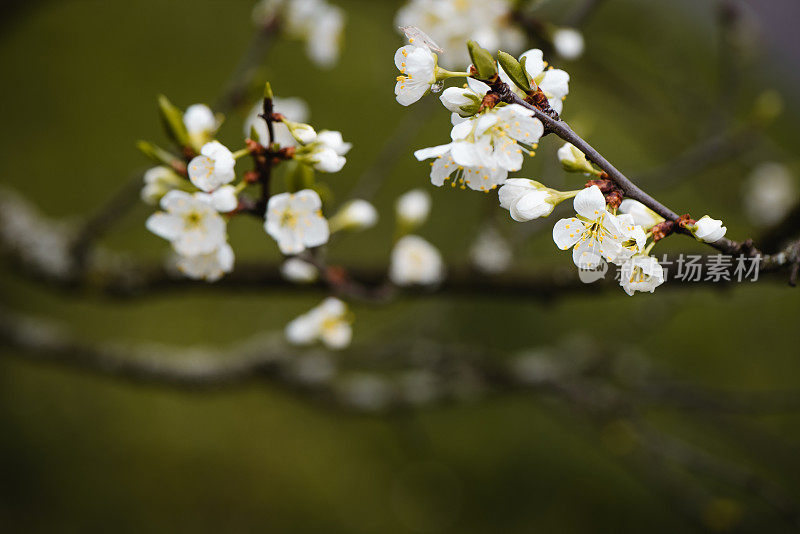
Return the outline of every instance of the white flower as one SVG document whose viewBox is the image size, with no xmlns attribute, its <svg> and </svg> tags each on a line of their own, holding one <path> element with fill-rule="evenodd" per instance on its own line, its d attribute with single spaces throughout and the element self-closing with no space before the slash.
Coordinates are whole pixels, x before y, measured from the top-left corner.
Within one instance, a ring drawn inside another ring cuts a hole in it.
<svg viewBox="0 0 800 534">
<path fill-rule="evenodd" d="M 359 199 L 355 199 L 345 204 L 337 214 L 329 220 L 331 232 L 342 230 L 364 230 L 372 227 L 378 222 L 378 212 L 372 204 L 365 200 Z"/>
<path fill-rule="evenodd" d="M 638 225 L 646 230 L 664 221 L 663 218 L 640 202 L 632 199 L 624 199 L 620 205 L 618 211 L 623 214 L 628 214 L 633 217 L 634 224 Z"/>
<path fill-rule="evenodd" d="M 573 145 L 570 143 L 566 143 L 557 151 L 557 156 L 564 169 L 570 172 L 595 173 L 594 169 L 583 153 Z"/>
<path fill-rule="evenodd" d="M 400 239 L 392 250 L 389 277 L 394 284 L 401 286 L 416 285 L 432 285 L 441 282 L 444 277 L 444 265 L 439 251 L 432 245 L 421 237 L 414 235 L 407 235 Z"/>
<path fill-rule="evenodd" d="M 235 177 L 234 169 L 235 160 L 230 150 L 216 140 L 204 145 L 201 150 L 201 155 L 197 156 L 191 160 L 188 166 L 188 173 L 191 181 L 195 186 L 204 191 L 209 192 L 231 182 Z"/>
<path fill-rule="evenodd" d="M 322 172 L 333 173 L 340 171 L 346 163 L 346 158 L 337 154 L 335 150 L 325 145 L 318 145 L 308 156 L 310 162 L 313 164 L 314 168 Z"/>
<path fill-rule="evenodd" d="M 225 185 L 217 189 L 211 193 L 196 193 L 195 197 L 203 200 L 209 203 L 218 211 L 222 213 L 227 213 L 235 210 L 238 206 L 238 199 L 235 188 L 229 185 Z"/>
<path fill-rule="evenodd" d="M 713 243 L 724 237 L 727 229 L 723 224 L 721 220 L 713 219 L 706 215 L 697 221 L 694 227 L 694 234 L 697 239 L 704 241 L 708 243 Z"/>
<path fill-rule="evenodd" d="M 544 61 L 542 51 L 538 49 L 532 49 L 520 55 L 520 61 L 525 60 L 525 69 L 532 80 L 545 94 L 551 107 L 556 113 L 561 114 L 563 107 L 563 101 L 570 91 L 568 85 L 570 77 L 568 73 L 560 69 L 553 69 Z M 500 66 L 498 70 L 501 79 L 513 89 L 519 92 L 512 80 Z"/>
<path fill-rule="evenodd" d="M 523 149 L 527 152 L 536 144 L 543 133 L 543 124 L 533 116 L 533 112 L 522 106 L 512 104 L 498 106 L 467 119 L 461 119 L 454 114 L 455 124 L 450 132 L 453 143 L 416 151 L 414 155 L 419 160 L 438 158 L 432 165 L 431 180 L 434 185 L 440 186 L 453 174 L 457 175 L 454 182 L 459 181 L 475 190 L 488 191 L 505 182 L 508 171 L 515 171 L 520 169 L 524 160 Z"/>
<path fill-rule="evenodd" d="M 573 60 L 578 58 L 584 53 L 584 39 L 582 35 L 578 30 L 571 28 L 559 28 L 553 33 L 552 40 L 553 45 L 557 53 L 566 60 Z"/>
<path fill-rule="evenodd" d="M 520 179 L 508 179 L 498 192 L 500 204 L 503 208 L 509 210 L 511 216 L 515 221 L 524 222 L 537 218 L 549 216 L 555 206 L 564 200 L 573 197 L 577 192 L 562 192 L 551 189 L 538 182 L 532 180 L 519 178 Z"/>
<path fill-rule="evenodd" d="M 183 116 L 183 121 L 192 143 L 196 146 L 201 146 L 211 139 L 219 126 L 217 118 L 209 107 L 204 104 L 195 104 L 188 107 Z"/>
<path fill-rule="evenodd" d="M 760 165 L 754 169 L 745 186 L 744 194 L 746 211 L 753 222 L 761 226 L 768 226 L 778 223 L 788 212 L 797 201 L 798 197 L 798 187 L 792 175 L 785 165 L 778 163 L 768 162 Z"/>
<path fill-rule="evenodd" d="M 296 141 L 303 145 L 307 145 L 315 141 L 317 134 L 313 127 L 307 124 L 301 123 L 296 123 L 285 119 L 283 122 L 285 124 Z"/>
<path fill-rule="evenodd" d="M 298 254 L 307 248 L 319 246 L 327 242 L 329 237 L 329 229 L 328 224 L 321 212 L 321 199 L 315 191 L 307 189 L 294 193 L 283 193 L 271 197 L 267 205 L 265 227 L 266 232 L 276 240 L 280 249 L 283 254 Z"/>
<path fill-rule="evenodd" d="M 613 262 L 618 260 L 622 247 L 621 242 L 624 236 L 616 217 L 607 211 L 605 199 L 599 188 L 594 185 L 581 191 L 574 197 L 574 207 L 577 213 L 577 217 L 561 219 L 555 225 L 553 231 L 553 238 L 557 246 L 562 250 L 566 250 L 574 246 L 573 253 L 573 260 L 576 266 L 582 269 L 593 269 L 598 265 L 603 257 Z"/>
<path fill-rule="evenodd" d="M 395 22 L 399 27 L 415 26 L 427 34 L 446 51 L 442 53 L 442 61 L 449 65 L 465 68 L 471 61 L 464 45 L 467 40 L 474 39 L 482 46 L 490 50 L 502 49 L 515 53 L 521 51 L 526 39 L 524 33 L 517 27 L 512 24 L 513 2 L 506 0 L 410 0 L 398 11 Z"/>
<path fill-rule="evenodd" d="M 497 274 L 507 270 L 511 262 L 513 254 L 511 248 L 504 238 L 493 227 L 488 227 L 479 233 L 470 250 L 470 258 L 473 264 L 481 271 L 488 274 Z"/>
<path fill-rule="evenodd" d="M 318 278 L 319 272 L 317 267 L 297 257 L 292 257 L 285 260 L 281 266 L 280 271 L 282 276 L 289 281 L 297 283 L 309 283 L 313 282 Z"/>
<path fill-rule="evenodd" d="M 211 282 L 217 281 L 226 273 L 232 270 L 234 263 L 234 254 L 232 249 L 228 243 L 222 243 L 218 248 L 207 254 L 200 254 L 192 256 L 178 256 L 177 263 L 177 268 L 186 276 L 193 279 L 201 279 Z"/>
<path fill-rule="evenodd" d="M 432 85 L 436 83 L 436 76 L 437 62 L 436 55 L 426 46 L 405 45 L 396 51 L 394 59 L 396 67 L 402 73 L 397 78 L 395 89 L 396 100 L 403 106 L 408 106 L 417 101 L 429 91 Z"/>
<path fill-rule="evenodd" d="M 644 255 L 636 255 L 631 258 L 622 265 L 620 271 L 620 284 L 627 294 L 631 296 L 637 291 L 653 293 L 656 287 L 664 283 L 664 275 L 663 268 L 658 262 L 655 257 Z"/>
<path fill-rule="evenodd" d="M 617 251 L 616 255 L 609 258 L 614 264 L 621 265 L 633 256 L 644 251 L 647 240 L 646 234 L 642 226 L 637 225 L 632 215 L 628 214 L 621 214 L 616 217 L 616 226 L 620 229 L 622 236 L 620 240 L 620 247 Z"/>
<path fill-rule="evenodd" d="M 344 142 L 341 132 L 337 131 L 321 130 L 317 135 L 314 141 L 326 147 L 333 149 L 337 155 L 342 156 L 346 155 L 352 147 L 352 143 Z"/>
<path fill-rule="evenodd" d="M 419 189 L 414 189 L 405 193 L 398 198 L 395 205 L 397 217 L 401 224 L 410 227 L 418 227 L 426 221 L 429 215 L 431 208 L 431 199 L 429 194 L 423 190 Z"/>
<path fill-rule="evenodd" d="M 300 123 L 306 122 L 309 117 L 308 107 L 304 100 L 297 98 L 284 98 L 274 97 L 273 102 L 273 111 L 284 116 L 289 121 Z M 265 145 L 268 139 L 268 133 L 266 123 L 259 115 L 263 112 L 263 102 L 258 102 L 251 110 L 245 122 L 244 129 L 244 134 L 249 137 L 254 128 L 256 133 L 256 140 Z M 273 142 L 285 147 L 296 145 L 296 141 L 289 131 L 288 127 L 282 122 L 273 122 L 274 135 Z"/>
<path fill-rule="evenodd" d="M 155 234 L 170 241 L 177 253 L 183 256 L 192 256 L 211 253 L 224 244 L 226 239 L 226 223 L 216 210 L 206 199 L 206 195 L 198 194 L 193 195 L 182 191 L 173 190 L 167 193 L 161 200 L 160 204 L 164 212 L 158 212 L 150 216 L 146 222 L 146 227 Z"/>
<path fill-rule="evenodd" d="M 316 307 L 290 322 L 285 329 L 286 338 L 290 343 L 298 345 L 309 345 L 319 340 L 331 349 L 342 349 L 350 344 L 352 337 L 352 329 L 346 304 L 337 298 L 329 297 Z"/>
<path fill-rule="evenodd" d="M 170 190 L 181 186 L 183 182 L 182 178 L 175 173 L 172 169 L 164 166 L 158 166 L 147 170 L 144 175 L 144 186 L 141 191 L 140 195 L 143 201 L 149 204 L 154 205 Z"/>
</svg>

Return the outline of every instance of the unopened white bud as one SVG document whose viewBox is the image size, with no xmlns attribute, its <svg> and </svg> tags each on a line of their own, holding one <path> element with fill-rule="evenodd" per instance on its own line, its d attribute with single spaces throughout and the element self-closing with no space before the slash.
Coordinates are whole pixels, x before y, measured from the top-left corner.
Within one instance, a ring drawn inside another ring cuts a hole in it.
<svg viewBox="0 0 800 534">
<path fill-rule="evenodd" d="M 366 200 L 356 199 L 345 204 L 339 212 L 330 219 L 329 223 L 332 232 L 343 230 L 364 230 L 372 227 L 378 222 L 378 213 L 374 206 Z"/>
<path fill-rule="evenodd" d="M 560 28 L 553 33 L 552 42 L 555 49 L 558 54 L 565 59 L 572 60 L 579 58 L 583 54 L 585 45 L 583 36 L 578 30 L 571 28 Z"/>
<path fill-rule="evenodd" d="M 714 219 L 706 215 L 696 222 L 694 229 L 694 234 L 697 239 L 710 243 L 713 243 L 724 237 L 727 229 L 723 224 L 721 220 Z"/>
<path fill-rule="evenodd" d="M 431 199 L 428 193 L 420 189 L 414 189 L 402 195 L 397 199 L 396 206 L 396 211 L 398 219 L 402 224 L 413 227 L 417 227 L 425 222 L 429 215 L 431 207 Z"/>
</svg>

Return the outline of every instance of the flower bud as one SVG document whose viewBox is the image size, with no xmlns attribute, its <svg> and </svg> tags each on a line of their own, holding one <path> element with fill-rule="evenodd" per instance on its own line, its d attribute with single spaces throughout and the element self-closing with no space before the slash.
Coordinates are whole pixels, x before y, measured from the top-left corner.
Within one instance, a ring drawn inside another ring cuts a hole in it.
<svg viewBox="0 0 800 534">
<path fill-rule="evenodd" d="M 575 195 L 575 192 L 562 192 L 548 188 L 541 183 L 527 179 L 508 179 L 498 192 L 499 199 L 501 207 L 508 209 L 512 218 L 519 222 L 525 222 L 536 218 L 548 216 L 553 211 L 554 207 L 562 201 Z"/>
<path fill-rule="evenodd" d="M 619 212 L 623 214 L 630 214 L 633 218 L 634 224 L 640 226 L 645 229 L 648 229 L 655 225 L 664 221 L 664 218 L 660 216 L 640 202 L 632 199 L 624 199 L 619 207 Z"/>
<path fill-rule="evenodd" d="M 183 180 L 173 171 L 169 168 L 164 166 L 158 166 L 147 170 L 144 175 L 144 186 L 141 191 L 140 195 L 143 201 L 151 205 L 156 205 L 161 198 L 170 190 L 181 186 Z"/>
<path fill-rule="evenodd" d="M 338 154 L 334 149 L 325 145 L 320 145 L 310 153 L 309 158 L 312 163 L 314 168 L 322 172 L 333 173 L 340 171 L 346 162 L 346 159 Z"/>
<path fill-rule="evenodd" d="M 709 243 L 713 243 L 724 237 L 727 228 L 721 224 L 723 221 L 711 218 L 707 214 L 699 220 L 695 224 L 693 232 L 696 238 Z"/>
<path fill-rule="evenodd" d="M 590 173 L 594 174 L 595 170 L 582 152 L 570 143 L 566 143 L 557 151 L 557 156 L 564 169 L 569 172 L 573 172 Z"/>
<path fill-rule="evenodd" d="M 378 212 L 372 204 L 364 200 L 356 199 L 345 204 L 340 211 L 329 220 L 330 230 L 333 232 L 343 230 L 359 231 L 367 229 L 374 226 L 377 222 L 378 218 Z"/>
<path fill-rule="evenodd" d="M 300 123 L 296 123 L 289 121 L 283 121 L 289 129 L 290 132 L 295 139 L 300 143 L 304 145 L 310 144 L 317 138 L 317 134 L 313 127 L 307 124 Z"/>
<path fill-rule="evenodd" d="M 413 228 L 418 227 L 426 221 L 430 212 L 431 206 L 430 194 L 420 189 L 414 189 L 404 194 L 397 199 L 396 208 L 397 218 L 401 225 Z"/>
<path fill-rule="evenodd" d="M 297 283 L 310 283 L 317 280 L 319 273 L 317 267 L 307 262 L 295 257 L 284 260 L 280 270 L 281 274 L 286 280 Z"/>
<path fill-rule="evenodd" d="M 445 90 L 440 97 L 442 104 L 450 111 L 458 114 L 464 117 L 474 115 L 478 111 L 481 102 L 475 92 L 467 88 L 451 87 Z"/>
</svg>

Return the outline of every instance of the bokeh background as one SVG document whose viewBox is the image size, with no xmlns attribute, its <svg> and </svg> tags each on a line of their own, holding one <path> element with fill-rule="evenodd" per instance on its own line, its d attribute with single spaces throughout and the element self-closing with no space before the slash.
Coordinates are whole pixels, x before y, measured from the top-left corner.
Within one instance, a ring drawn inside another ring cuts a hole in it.
<svg viewBox="0 0 800 534">
<path fill-rule="evenodd" d="M 612 427 L 597 426 L 557 401 L 513 393 L 389 416 L 352 415 L 256 382 L 220 392 L 189 392 L 125 382 L 15 358 L 0 358 L 0 530 L 7 532 L 460 532 L 687 532 L 713 530 L 790 531 L 790 526 L 753 496 L 707 480 L 718 506 L 688 517 L 648 479 L 626 465 Z M 133 1 L 69 0 L 13 3 L 0 24 L 1 103 L 0 180 L 34 201 L 50 217 L 74 217 L 91 211 L 122 185 L 132 170 L 148 166 L 133 144 L 142 137 L 162 142 L 154 96 L 164 92 L 179 106 L 213 100 L 250 41 L 252 2 L 245 0 Z M 761 90 L 776 89 L 787 105 L 754 150 L 747 149 L 691 179 L 642 184 L 678 212 L 709 213 L 724 220 L 733 239 L 759 234 L 742 212 L 742 184 L 753 167 L 763 161 L 781 161 L 798 172 L 797 34 L 787 22 L 799 17 L 795 2 L 753 2 L 752 27 L 741 34 L 744 57 L 734 71 L 738 90 L 729 110 L 717 110 L 727 90 L 720 83 L 715 1 L 607 0 L 586 26 L 586 56 L 562 65 L 572 76 L 564 117 L 616 165 L 634 177 L 659 168 L 710 134 L 717 113 L 743 119 Z M 629 299 L 622 291 L 573 295 L 544 303 L 520 298 L 417 296 L 383 307 L 355 304 L 355 347 L 416 337 L 483 346 L 506 353 L 569 344 L 633 351 L 677 379 L 716 388 L 749 391 L 800 389 L 800 299 L 782 281 L 719 288 L 665 288 Z M 287 291 L 210 292 L 203 284 L 175 293 L 121 301 L 97 295 L 52 292 L 3 267 L 0 285 L 4 307 L 65 322 L 85 340 L 227 346 L 259 332 L 274 331 L 318 302 L 320 295 Z M 276 42 L 262 68 L 279 96 L 299 96 L 310 103 L 312 125 L 340 130 L 355 146 L 343 171 L 328 180 L 334 191 L 344 194 L 370 164 L 388 136 L 409 111 L 394 102 L 392 55 L 401 42 L 393 23 L 398 1 L 335 0 L 348 14 L 343 56 L 334 70 L 322 71 L 309 63 L 300 43 Z M 425 187 L 435 199 L 431 219 L 421 232 L 454 264 L 462 264 L 495 196 L 433 187 L 410 150 L 443 142 L 450 128 L 446 112 L 430 113 L 401 163 L 390 169 L 375 202 L 384 216 L 373 231 L 342 238 L 330 254 L 337 261 L 377 266 L 387 262 L 392 232 L 391 203 L 411 187 Z M 800 434 L 797 416 L 745 417 L 657 410 L 649 414 L 652 424 L 779 483 L 790 495 L 800 498 Z M 162 258 L 169 246 L 143 229 L 150 208 L 142 204 L 105 239 L 106 246 L 141 257 Z M 254 220 L 235 220 L 229 227 L 237 259 L 278 260 L 277 248 Z M 515 268 L 536 271 L 571 263 L 543 230 L 526 239 L 516 254 Z M 538 156 L 519 175 L 549 177 L 555 186 L 579 183 L 553 166 L 556 139 L 544 139 Z M 240 143 L 244 111 L 230 115 L 219 137 L 231 147 Z M 659 251 L 703 251 L 688 239 L 674 239 Z M 495 222 L 506 236 L 518 235 L 518 226 L 501 211 Z M 542 9 L 556 18 L 574 4 L 553 0 Z"/>
</svg>

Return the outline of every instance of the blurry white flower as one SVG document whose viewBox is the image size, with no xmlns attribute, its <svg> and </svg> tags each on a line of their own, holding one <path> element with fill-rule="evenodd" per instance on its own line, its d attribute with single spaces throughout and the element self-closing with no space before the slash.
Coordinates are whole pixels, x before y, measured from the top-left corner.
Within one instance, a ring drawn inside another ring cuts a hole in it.
<svg viewBox="0 0 800 534">
<path fill-rule="evenodd" d="M 163 166 L 158 166 L 147 170 L 143 176 L 144 184 L 140 194 L 143 201 L 154 206 L 169 190 L 179 187 L 184 183 L 183 179 L 170 168 Z"/>
<path fill-rule="evenodd" d="M 713 243 L 724 237 L 727 229 L 723 224 L 721 220 L 713 219 L 706 215 L 697 221 L 694 227 L 694 234 L 697 239 L 710 243 Z"/>
<path fill-rule="evenodd" d="M 595 171 L 591 164 L 583 153 L 573 145 L 570 143 L 566 143 L 557 151 L 557 156 L 563 168 L 569 172 L 594 173 Z"/>
<path fill-rule="evenodd" d="M 269 26 L 282 14 L 285 33 L 292 38 L 305 41 L 306 45 L 306 52 L 313 62 L 324 68 L 331 68 L 338 59 L 345 20 L 344 12 L 340 8 L 329 3 L 324 0 L 261 0 L 253 9 L 253 19 L 256 24 L 262 26 Z"/>
<path fill-rule="evenodd" d="M 280 272 L 284 278 L 292 282 L 299 283 L 309 283 L 313 282 L 318 278 L 319 272 L 317 267 L 297 257 L 292 257 L 285 260 L 281 266 Z"/>
<path fill-rule="evenodd" d="M 321 199 L 315 191 L 307 189 L 294 193 L 284 193 L 272 196 L 269 200 L 266 212 L 266 220 L 264 226 L 267 233 L 276 240 L 280 249 L 283 254 L 297 254 L 309 247 L 319 246 L 327 242 L 329 237 L 329 229 L 328 224 L 321 212 Z"/>
<path fill-rule="evenodd" d="M 395 284 L 400 286 L 417 285 L 432 285 L 441 282 L 444 277 L 444 265 L 439 251 L 432 245 L 421 237 L 414 235 L 407 235 L 399 240 L 392 251 L 389 278 Z"/>
<path fill-rule="evenodd" d="M 430 196 L 426 191 L 419 189 L 414 189 L 405 193 L 398 198 L 395 205 L 397 218 L 402 225 L 409 227 L 418 227 L 426 221 L 429 215 L 431 207 L 431 200 Z"/>
<path fill-rule="evenodd" d="M 195 186 L 204 191 L 209 192 L 231 182 L 235 177 L 234 169 L 235 160 L 230 150 L 216 140 L 204 145 L 201 150 L 201 155 L 197 156 L 191 160 L 188 166 L 188 173 L 191 181 Z"/>
<path fill-rule="evenodd" d="M 193 145 L 199 147 L 210 141 L 213 137 L 219 125 L 217 118 L 209 107 L 204 104 L 195 104 L 188 107 L 183 116 L 183 121 L 191 141 Z"/>
<path fill-rule="evenodd" d="M 290 343 L 298 345 L 308 345 L 318 341 L 323 342 L 330 349 L 341 349 L 346 347 L 350 344 L 352 337 L 352 329 L 346 304 L 337 298 L 329 297 L 316 307 L 290 322 L 285 329 L 286 338 Z"/>
<path fill-rule="evenodd" d="M 664 218 L 660 216 L 649 208 L 640 202 L 632 199 L 624 199 L 617 210 L 623 214 L 628 214 L 633 217 L 634 224 L 641 226 L 645 230 L 650 229 L 651 227 L 664 221 Z"/>
<path fill-rule="evenodd" d="M 580 191 L 574 198 L 574 207 L 578 216 L 559 220 L 553 228 L 553 238 L 556 244 L 562 251 L 574 246 L 573 253 L 573 260 L 576 266 L 582 269 L 593 269 L 598 265 L 603 257 L 613 262 L 618 258 L 622 247 L 623 232 L 615 216 L 607 211 L 605 199 L 599 188 L 595 185 Z"/>
<path fill-rule="evenodd" d="M 520 55 L 520 61 L 525 60 L 525 69 L 532 80 L 545 94 L 552 109 L 560 114 L 563 109 L 563 101 L 569 93 L 568 83 L 570 78 L 568 73 L 562 70 L 549 67 L 547 63 L 543 58 L 543 52 L 538 49 L 532 49 Z M 498 71 L 501 79 L 516 91 L 520 91 L 502 67 L 498 66 Z"/>
<path fill-rule="evenodd" d="M 798 187 L 796 182 L 788 168 L 780 163 L 768 162 L 760 165 L 754 169 L 745 185 L 744 198 L 746 211 L 754 223 L 763 226 L 768 226 L 778 223 L 798 201 Z"/>
<path fill-rule="evenodd" d="M 319 143 L 324 146 L 333 149 L 337 155 L 342 156 L 346 155 L 352 147 L 352 144 L 344 141 L 341 132 L 328 130 L 321 130 L 317 135 L 313 142 Z"/>
<path fill-rule="evenodd" d="M 622 265 L 620 269 L 620 284 L 627 294 L 631 296 L 637 291 L 654 293 L 655 288 L 664 283 L 664 275 L 663 268 L 658 262 L 655 257 L 644 255 L 636 255 L 631 258 Z"/>
<path fill-rule="evenodd" d="M 203 200 L 209 203 L 218 211 L 222 213 L 227 213 L 235 210 L 238 206 L 238 200 L 235 187 L 229 185 L 225 185 L 217 189 L 211 193 L 196 193 L 195 197 Z"/>
<path fill-rule="evenodd" d="M 412 26 L 419 28 L 443 48 L 442 61 L 446 64 L 461 68 L 469 65 L 470 59 L 464 45 L 467 40 L 473 39 L 486 49 L 492 50 L 503 49 L 515 54 L 521 50 L 525 42 L 525 34 L 512 23 L 513 2 L 508 0 L 410 0 L 398 11 L 395 21 L 396 25 L 401 27 Z"/>
<path fill-rule="evenodd" d="M 182 191 L 173 190 L 167 193 L 161 200 L 160 205 L 164 211 L 155 213 L 148 218 L 146 222 L 147 229 L 159 236 L 170 241 L 177 253 L 183 256 L 193 256 L 203 254 L 209 254 L 224 244 L 226 240 L 226 223 L 216 210 L 206 199 L 207 195 L 197 194 L 193 195 Z"/>
<path fill-rule="evenodd" d="M 331 218 L 329 222 L 331 232 L 343 230 L 351 230 L 358 231 L 373 227 L 378 222 L 378 213 L 374 206 L 367 201 L 360 199 L 355 199 L 345 204 L 338 213 Z"/>
<path fill-rule="evenodd" d="M 578 30 L 571 28 L 559 28 L 552 34 L 552 42 L 555 49 L 558 54 L 565 59 L 572 60 L 579 58 L 584 53 L 584 39 L 582 35 Z"/>
<path fill-rule="evenodd" d="M 498 194 L 501 207 L 509 210 L 511 216 L 515 221 L 524 222 L 537 218 L 549 216 L 556 205 L 568 198 L 572 198 L 578 191 L 562 192 L 549 188 L 538 182 L 532 180 L 519 178 L 506 180 L 505 184 L 499 189 Z"/>
<path fill-rule="evenodd" d="M 232 270 L 234 263 L 234 254 L 232 249 L 228 243 L 222 243 L 219 247 L 210 253 L 191 256 L 178 256 L 177 263 L 178 270 L 187 277 L 195 279 L 201 279 L 211 282 L 217 281 L 226 273 Z"/>
<path fill-rule="evenodd" d="M 436 74 L 437 62 L 435 54 L 426 46 L 405 45 L 397 50 L 394 57 L 395 65 L 401 73 L 397 78 L 395 89 L 396 100 L 403 106 L 407 106 L 417 101 L 429 91 L 432 85 L 436 83 Z"/>
<path fill-rule="evenodd" d="M 488 227 L 479 233 L 470 250 L 470 258 L 475 267 L 481 271 L 488 274 L 497 274 L 506 270 L 510 265 L 512 258 L 512 252 L 511 248 L 504 238 L 492 227 Z"/>
<path fill-rule="evenodd" d="M 299 98 L 284 98 L 274 97 L 273 102 L 273 111 L 284 116 L 288 121 L 303 123 L 309 119 L 309 111 L 306 102 Z M 244 129 L 244 135 L 250 137 L 252 128 L 256 130 L 257 140 L 262 144 L 266 144 L 268 136 L 266 122 L 259 116 L 263 111 L 263 103 L 257 102 L 251 110 L 245 122 Z M 296 145 L 296 141 L 289 131 L 288 127 L 281 122 L 274 122 L 273 126 L 274 136 L 273 142 L 278 144 L 282 147 L 292 146 Z"/>
</svg>

